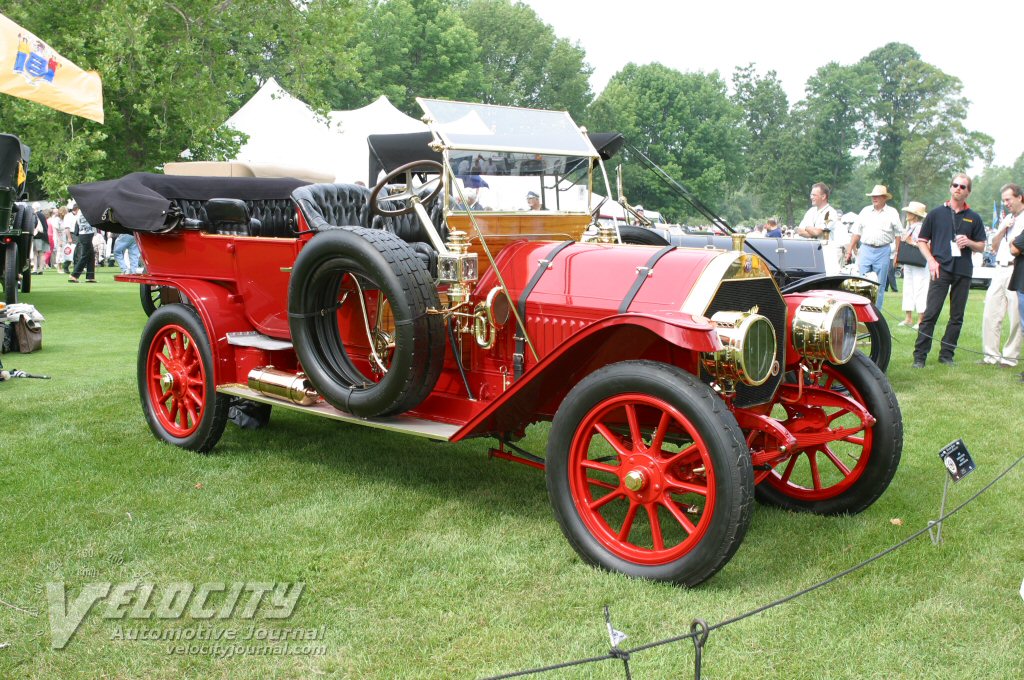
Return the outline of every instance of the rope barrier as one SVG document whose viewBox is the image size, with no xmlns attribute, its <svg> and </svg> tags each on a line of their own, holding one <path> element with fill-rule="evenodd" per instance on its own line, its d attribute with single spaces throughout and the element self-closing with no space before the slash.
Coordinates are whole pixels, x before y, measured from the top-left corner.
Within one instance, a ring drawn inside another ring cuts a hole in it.
<svg viewBox="0 0 1024 680">
<path fill-rule="evenodd" d="M 703 648 L 711 632 L 739 622 L 813 592 L 863 568 L 905 546 L 929 532 L 930 526 L 926 526 L 886 549 L 841 572 L 794 593 L 710 626 L 701 619 L 694 619 L 690 626 L 690 632 L 622 650 L 615 645 L 607 655 L 564 662 L 559 664 L 517 671 L 485 678 L 485 680 L 495 680 L 543 673 L 563 668 L 614 659 L 624 660 L 626 677 L 630 679 L 629 659 L 640 652 L 689 639 L 695 645 L 695 680 L 700 680 Z M 979 498 L 1024 461 L 1023 454 L 988 483 L 966 500 L 932 523 L 942 523 Z M 611 628 L 607 607 L 605 607 L 606 621 Z"/>
</svg>

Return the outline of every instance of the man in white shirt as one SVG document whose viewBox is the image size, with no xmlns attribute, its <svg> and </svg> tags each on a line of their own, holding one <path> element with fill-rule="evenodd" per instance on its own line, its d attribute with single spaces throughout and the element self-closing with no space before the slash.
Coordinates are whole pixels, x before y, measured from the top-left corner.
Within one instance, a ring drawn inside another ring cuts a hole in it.
<svg viewBox="0 0 1024 680">
<path fill-rule="evenodd" d="M 1015 184 L 1005 184 L 1001 191 L 1001 197 L 1008 214 L 1000 222 L 991 246 L 996 256 L 996 265 L 985 299 L 982 334 L 984 357 L 979 363 L 1009 367 L 1016 366 L 1024 339 L 1019 318 L 1016 291 L 1009 289 L 1009 280 L 1013 270 L 1014 258 L 1008 245 L 1024 230 L 1024 217 L 1019 217 L 1024 210 L 1023 188 Z M 1010 326 L 1009 338 L 1000 353 L 999 349 L 1004 318 L 1008 319 Z"/>
<path fill-rule="evenodd" d="M 806 237 L 827 240 L 832 227 L 833 223 L 840 219 L 841 213 L 829 204 L 830 189 L 827 184 L 819 182 L 812 185 L 810 193 L 811 207 L 805 214 L 798 226 L 797 234 Z"/>
<path fill-rule="evenodd" d="M 884 185 L 876 185 L 868 195 L 873 204 L 862 209 L 852 227 L 850 245 L 845 256 L 848 262 L 860 251 L 858 262 L 860 276 L 865 276 L 872 271 L 876 273 L 879 284 L 876 302 L 876 307 L 882 309 L 887 278 L 891 263 L 892 244 L 899 238 L 902 230 L 900 216 L 896 209 L 886 204 L 892 196 Z"/>
</svg>

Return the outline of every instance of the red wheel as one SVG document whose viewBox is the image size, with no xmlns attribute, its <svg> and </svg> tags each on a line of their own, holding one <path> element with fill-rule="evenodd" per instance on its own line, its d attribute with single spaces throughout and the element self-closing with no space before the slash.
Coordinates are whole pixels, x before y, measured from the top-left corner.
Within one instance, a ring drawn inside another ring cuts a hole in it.
<svg viewBox="0 0 1024 680">
<path fill-rule="evenodd" d="M 634 361 L 611 365 L 587 377 L 567 395 L 553 423 L 548 450 L 548 488 L 555 513 L 568 539 L 584 559 L 599 566 L 636 576 L 696 585 L 718 571 L 738 547 L 749 523 L 753 482 L 749 458 L 733 417 L 707 387 L 682 370 L 662 364 Z"/>
<path fill-rule="evenodd" d="M 588 529 L 610 552 L 637 564 L 665 564 L 689 552 L 702 538 L 712 518 L 715 498 L 714 468 L 704 442 L 688 419 L 665 400 L 641 394 L 628 393 L 603 400 L 590 411 L 576 432 L 569 455 L 570 488 L 581 518 Z M 671 446 L 665 440 L 670 435 L 685 442 L 682 446 Z M 641 423 L 656 423 L 654 431 L 641 432 Z"/>
<path fill-rule="evenodd" d="M 148 424 L 158 438 L 181 447 L 198 451 L 208 451 L 221 436 L 226 422 L 228 397 L 216 393 L 213 372 L 212 351 L 203 325 L 195 311 L 183 305 L 170 305 L 156 310 L 145 327 L 140 348 L 138 372 L 140 394 Z"/>
<path fill-rule="evenodd" d="M 779 452 L 776 441 L 766 433 L 753 432 L 747 437 L 754 459 L 774 457 L 773 469 L 758 473 L 757 495 L 760 500 L 792 510 L 806 510 L 826 514 L 859 512 L 871 505 L 888 486 L 899 463 L 902 449 L 902 422 L 895 396 L 881 371 L 863 354 L 857 353 L 849 363 L 839 366 L 826 365 L 816 381 L 805 381 L 802 391 L 792 384 L 784 385 L 776 395 L 775 417 L 799 440 L 797 446 L 786 455 Z"/>
</svg>

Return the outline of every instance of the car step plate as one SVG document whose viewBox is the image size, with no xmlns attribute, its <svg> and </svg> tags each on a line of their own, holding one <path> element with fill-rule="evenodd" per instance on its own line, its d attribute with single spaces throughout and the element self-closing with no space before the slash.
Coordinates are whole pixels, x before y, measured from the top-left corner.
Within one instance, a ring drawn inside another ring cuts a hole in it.
<svg viewBox="0 0 1024 680">
<path fill-rule="evenodd" d="M 250 332 L 244 332 L 226 333 L 228 345 L 252 347 L 271 351 L 289 349 L 293 347 L 291 341 L 275 339 L 257 332 L 254 331 Z"/>
<path fill-rule="evenodd" d="M 460 426 L 421 419 L 415 417 L 402 415 L 385 418 L 362 418 L 337 409 L 322 401 L 310 406 L 303 406 L 284 400 L 265 395 L 241 384 L 224 384 L 217 387 L 218 392 L 280 407 L 303 412 L 340 421 L 372 427 L 380 429 L 416 435 L 440 441 L 449 441 L 459 431 Z"/>
</svg>

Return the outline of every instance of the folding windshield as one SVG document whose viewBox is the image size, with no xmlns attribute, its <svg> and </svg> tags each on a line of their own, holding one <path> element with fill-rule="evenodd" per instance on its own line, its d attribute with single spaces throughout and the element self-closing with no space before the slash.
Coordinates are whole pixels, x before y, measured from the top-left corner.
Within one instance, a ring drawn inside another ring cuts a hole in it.
<svg viewBox="0 0 1024 680">
<path fill-rule="evenodd" d="M 586 135 L 582 133 L 566 112 L 547 111 L 428 99 L 417 99 L 426 114 L 429 126 L 449 149 L 540 153 L 548 155 L 593 157 L 597 154 Z"/>
<path fill-rule="evenodd" d="M 589 212 L 591 163 L 598 155 L 591 142 L 566 112 L 558 112 L 426 99 L 418 99 L 435 138 L 443 147 L 443 155 L 453 177 L 445 177 L 445 205 L 453 210 L 500 211 L 540 210 L 566 212 Z"/>
</svg>

